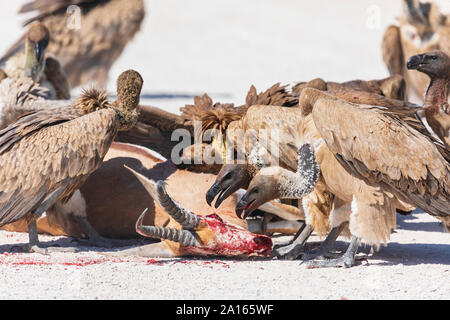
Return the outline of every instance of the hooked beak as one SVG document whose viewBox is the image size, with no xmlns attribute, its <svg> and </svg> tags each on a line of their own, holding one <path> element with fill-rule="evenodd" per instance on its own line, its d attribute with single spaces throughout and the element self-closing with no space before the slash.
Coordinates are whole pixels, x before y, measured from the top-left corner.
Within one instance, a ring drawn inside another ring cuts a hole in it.
<svg viewBox="0 0 450 320">
<path fill-rule="evenodd" d="M 211 205 L 211 204 L 214 199 L 218 193 L 219 193 L 220 189 L 219 181 L 216 181 L 210 188 L 207 192 L 206 195 L 206 202 L 207 202 L 210 207 Z"/>
<path fill-rule="evenodd" d="M 223 181 L 217 180 L 211 187 L 207 192 L 206 197 L 207 204 L 211 206 L 211 204 L 215 197 L 219 194 L 215 203 L 214 207 L 217 209 L 222 203 L 225 200 L 235 191 L 235 184 L 233 183 L 231 184 Z"/>
<path fill-rule="evenodd" d="M 407 62 L 407 68 L 410 70 L 416 70 L 421 66 L 425 64 L 426 64 L 424 57 L 426 57 L 422 54 L 418 54 L 420 55 L 415 55 L 409 58 Z"/>
<path fill-rule="evenodd" d="M 45 51 L 44 45 L 40 42 L 36 42 L 34 46 L 34 50 L 35 56 L 37 61 L 41 61 L 42 57 L 43 59 L 44 49 Z"/>
<path fill-rule="evenodd" d="M 244 219 L 252 213 L 256 208 L 255 203 L 256 199 L 250 199 L 248 195 L 246 193 L 239 201 L 236 206 L 235 210 L 237 215 L 240 219 Z"/>
</svg>

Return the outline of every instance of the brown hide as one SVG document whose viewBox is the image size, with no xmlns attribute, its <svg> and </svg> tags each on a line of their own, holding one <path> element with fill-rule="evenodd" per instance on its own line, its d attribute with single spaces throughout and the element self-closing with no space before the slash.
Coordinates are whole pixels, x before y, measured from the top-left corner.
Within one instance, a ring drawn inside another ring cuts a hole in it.
<svg viewBox="0 0 450 320">
<path fill-rule="evenodd" d="M 215 179 L 214 175 L 179 170 L 169 161 L 163 161 L 155 157 L 146 149 L 142 147 L 120 143 L 113 143 L 105 158 L 102 166 L 90 176 L 80 190 L 86 202 L 88 220 L 97 231 L 103 236 L 117 238 L 130 238 L 138 236 L 135 230 L 135 225 L 139 216 L 146 207 L 150 209 L 144 221 L 144 225 L 171 226 L 178 227 L 177 223 L 169 219 L 168 215 L 160 208 L 155 203 L 132 173 L 123 166 L 126 165 L 144 175 L 155 180 L 165 180 L 168 193 L 179 203 L 193 212 L 202 215 L 217 213 L 225 220 L 247 228 L 246 222 L 237 218 L 234 212 L 236 204 L 236 194 L 225 201 L 221 208 L 216 210 L 207 205 L 205 198 L 206 192 Z M 80 236 L 80 230 L 74 218 L 65 216 L 57 212 L 48 212 L 46 216 L 42 216 L 38 221 L 38 232 L 56 235 Z M 26 222 L 20 220 L 13 224 L 7 225 L 2 229 L 10 231 L 27 232 Z"/>
</svg>

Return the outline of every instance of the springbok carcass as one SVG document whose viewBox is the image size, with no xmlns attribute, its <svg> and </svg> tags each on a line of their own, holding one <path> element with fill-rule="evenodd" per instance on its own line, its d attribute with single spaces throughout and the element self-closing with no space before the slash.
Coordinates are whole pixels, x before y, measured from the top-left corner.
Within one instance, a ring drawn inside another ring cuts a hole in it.
<svg viewBox="0 0 450 320">
<path fill-rule="evenodd" d="M 141 222 L 146 226 L 179 229 L 183 228 L 181 224 L 170 218 L 167 211 L 155 201 L 147 189 L 126 166 L 155 181 L 165 181 L 167 193 L 173 196 L 174 200 L 191 212 L 196 212 L 203 220 L 214 221 L 216 226 L 220 228 L 207 231 L 197 230 L 198 235 L 204 233 L 225 237 L 227 233 L 222 234 L 224 229 L 231 230 L 246 239 L 253 237 L 259 239 L 260 236 L 252 233 L 262 233 L 262 223 L 258 220 L 240 220 L 234 212 L 238 199 L 236 195 L 228 198 L 219 209 L 213 209 L 205 202 L 204 195 L 215 178 L 213 174 L 197 173 L 178 169 L 171 161 L 167 161 L 150 150 L 140 146 L 114 142 L 105 157 L 103 165 L 91 175 L 68 205 L 50 210 L 37 221 L 38 232 L 59 236 L 83 237 L 79 216 L 84 215 L 95 230 L 102 236 L 115 239 L 126 239 L 137 238 L 136 225 L 140 214 L 147 208 L 147 213 Z M 202 250 L 194 250 L 196 246 L 187 248 L 174 241 L 164 241 L 120 252 L 122 254 L 134 254 L 151 257 L 171 257 L 192 254 L 212 254 L 202 246 Z M 266 230 L 271 233 L 294 234 L 302 225 L 297 221 L 278 221 L 269 223 Z M 27 232 L 26 221 L 20 220 L 1 228 L 8 231 Z M 274 202 L 268 205 L 268 210 L 274 207 L 278 210 L 291 210 L 296 208 Z M 224 247 L 219 240 L 218 246 L 210 245 L 219 254 Z M 261 238 L 263 243 L 268 243 L 266 238 Z M 242 240 L 241 245 L 248 243 Z"/>
</svg>

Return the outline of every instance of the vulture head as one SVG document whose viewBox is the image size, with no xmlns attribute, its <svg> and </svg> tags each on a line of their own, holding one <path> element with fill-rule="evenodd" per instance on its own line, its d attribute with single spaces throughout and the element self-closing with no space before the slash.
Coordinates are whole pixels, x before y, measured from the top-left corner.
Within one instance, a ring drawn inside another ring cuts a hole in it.
<svg viewBox="0 0 450 320">
<path fill-rule="evenodd" d="M 432 78 L 450 78 L 450 59 L 448 55 L 441 51 L 433 51 L 427 53 L 415 55 L 409 58 L 407 62 L 407 68 L 411 70 L 417 70 L 422 72 L 426 74 Z"/>
<path fill-rule="evenodd" d="M 173 219 L 181 225 L 181 229 L 152 226 L 144 226 L 143 223 L 146 211 L 144 211 L 137 221 L 136 226 L 136 232 L 146 237 L 157 238 L 177 242 L 182 248 L 183 252 L 187 254 L 198 255 L 237 256 L 268 256 L 272 249 L 272 242 L 270 238 L 266 236 L 253 234 L 246 229 L 222 220 L 218 215 L 214 214 L 203 216 L 191 212 L 176 202 L 171 197 L 166 191 L 164 181 L 155 182 L 129 168 L 155 200 L 169 215 Z"/>
<path fill-rule="evenodd" d="M 45 51 L 49 43 L 50 39 L 50 35 L 49 31 L 45 25 L 39 22 L 32 25 L 29 29 L 26 35 L 25 46 L 25 68 L 26 75 L 36 81 L 38 80 L 44 69 L 45 65 Z"/>
<path fill-rule="evenodd" d="M 246 164 L 226 164 L 222 166 L 214 184 L 210 188 L 207 192 L 206 197 L 206 202 L 211 206 L 213 200 L 219 193 L 219 195 L 215 203 L 215 208 L 218 208 L 224 200 L 228 198 L 233 193 L 242 188 L 246 189 L 252 177 L 250 168 L 248 168 L 252 165 Z"/>
<path fill-rule="evenodd" d="M 276 199 L 280 197 L 280 181 L 277 172 L 264 172 L 273 168 L 265 168 L 252 179 L 246 193 L 244 195 L 239 201 L 236 206 L 236 213 L 241 219 L 245 219 L 247 217 L 255 210 L 260 206 L 269 201 Z"/>
<path fill-rule="evenodd" d="M 298 169 L 296 173 L 276 166 L 262 168 L 254 177 L 250 183 L 246 193 L 239 201 L 236 206 L 236 214 L 243 219 L 264 203 L 279 198 L 299 199 L 308 194 L 314 189 L 318 181 L 320 172 L 320 168 L 317 162 L 313 146 L 308 143 L 304 143 L 298 150 Z"/>
<path fill-rule="evenodd" d="M 125 131 L 131 129 L 137 122 L 138 118 L 138 114 L 137 107 L 139 104 L 140 99 L 140 95 L 143 84 L 143 79 L 137 71 L 133 70 L 127 70 L 121 74 L 118 78 L 117 83 L 117 94 L 116 109 L 120 118 L 120 130 Z"/>
</svg>

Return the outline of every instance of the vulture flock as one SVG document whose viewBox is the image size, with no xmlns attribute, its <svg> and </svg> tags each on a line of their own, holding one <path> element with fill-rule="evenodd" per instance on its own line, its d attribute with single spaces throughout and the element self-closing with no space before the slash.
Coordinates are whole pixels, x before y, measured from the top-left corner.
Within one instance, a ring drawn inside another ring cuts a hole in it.
<svg viewBox="0 0 450 320">
<path fill-rule="evenodd" d="M 0 58 L 0 97 L 2 104 L 0 116 L 0 227 L 4 230 L 29 233 L 29 243 L 19 250 L 49 254 L 56 251 L 77 251 L 80 247 L 50 247 L 37 239 L 40 233 L 73 237 L 92 246 L 121 247 L 142 236 L 152 239 L 152 243 L 114 252 L 118 255 L 136 255 L 150 257 L 203 256 L 261 256 L 273 259 L 299 259 L 314 267 L 352 267 L 361 242 L 377 248 L 389 241 L 398 213 L 407 214 L 418 208 L 435 217 L 450 231 L 450 16 L 442 14 L 434 3 L 403 0 L 403 13 L 397 25 L 388 27 L 382 40 L 382 55 L 390 76 L 379 80 L 352 80 L 342 83 L 328 82 L 319 78 L 289 86 L 277 83 L 261 93 L 251 85 L 244 105 L 215 102 L 206 94 L 181 108 L 179 116 L 156 107 L 139 104 L 144 80 L 136 70 L 125 70 L 117 79 L 116 100 L 112 101 L 104 90 L 110 68 L 140 28 L 145 16 L 144 0 L 35 0 L 24 4 L 19 12 L 35 15 L 24 23 L 26 33 Z M 347 250 L 340 255 L 333 251 L 338 236 L 351 240 Z M 271 237 L 275 234 L 293 235 L 292 241 L 274 246 Z M 74 7 L 82 22 L 74 29 L 66 22 Z M 306 244 L 313 233 L 326 238 L 313 250 Z M 411 93 L 423 98 L 423 106 L 407 102 Z M 80 86 L 87 88 L 77 97 L 71 97 L 71 89 Z M 181 133 L 189 137 L 183 146 L 173 139 Z"/>
</svg>

